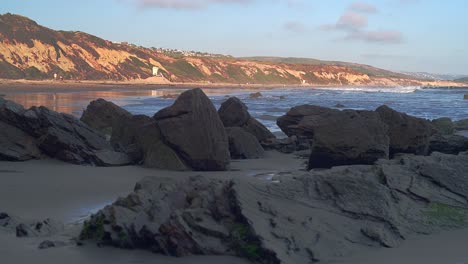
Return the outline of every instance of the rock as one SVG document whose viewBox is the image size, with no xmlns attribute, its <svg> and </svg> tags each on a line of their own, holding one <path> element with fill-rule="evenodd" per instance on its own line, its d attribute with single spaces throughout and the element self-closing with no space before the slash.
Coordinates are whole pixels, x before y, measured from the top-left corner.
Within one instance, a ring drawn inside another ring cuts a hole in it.
<svg viewBox="0 0 468 264">
<path fill-rule="evenodd" d="M 63 229 L 63 225 L 57 222 L 50 219 L 46 219 L 46 220 L 29 223 L 21 223 L 16 226 L 16 237 L 43 237 L 50 236 L 58 232 Z"/>
<path fill-rule="evenodd" d="M 4 212 L 0 212 L 0 227 L 6 227 L 10 225 L 11 223 L 12 218 L 8 214 Z"/>
<path fill-rule="evenodd" d="M 9 133 L 10 137 L 14 142 L 16 155 L 21 159 L 26 159 L 39 156 L 37 148 L 43 153 L 53 158 L 72 163 L 77 164 L 108 165 L 106 164 L 121 165 L 125 165 L 129 163 L 124 159 L 120 159 L 125 163 L 119 164 L 117 159 L 110 161 L 110 155 L 103 156 L 102 153 L 112 153 L 113 149 L 107 140 L 99 133 L 95 131 L 88 126 L 71 115 L 54 112 L 44 107 L 32 107 L 27 110 L 12 102 L 4 100 L 0 102 L 0 122 L 7 124 L 11 127 L 1 133 Z M 12 127 L 18 128 L 13 133 Z M 101 158 L 96 154 L 100 152 Z M 104 157 L 108 160 L 100 160 Z"/>
<path fill-rule="evenodd" d="M 229 144 L 229 148 L 232 159 L 256 159 L 264 157 L 264 150 L 258 141 L 256 137 L 239 127 L 230 127 L 225 129 L 228 136 Z"/>
<path fill-rule="evenodd" d="M 301 138 L 308 138 L 311 142 L 311 153 L 309 161 L 309 169 L 316 168 L 329 168 L 335 166 L 355 164 L 371 164 L 380 159 L 388 159 L 389 151 L 389 139 L 387 135 L 387 127 L 381 120 L 377 113 L 369 111 L 340 110 L 308 105 L 293 108 L 284 116 L 279 118 L 277 123 L 286 134 L 292 136 L 296 135 Z"/>
<path fill-rule="evenodd" d="M 17 128 L 0 121 L 0 160 L 15 161 L 23 161 L 33 159 L 37 159 L 41 157 L 41 152 L 38 147 L 34 138 L 25 133 Z"/>
<path fill-rule="evenodd" d="M 464 96 L 464 100 L 468 100 L 468 94 L 465 94 Z"/>
<path fill-rule="evenodd" d="M 449 154 L 457 154 L 461 152 L 468 151 L 468 138 L 463 136 L 455 135 L 442 135 L 436 134 L 431 138 L 430 143 L 430 152 L 439 152 Z"/>
<path fill-rule="evenodd" d="M 384 123 L 388 125 L 389 129 L 390 145 L 390 155 L 392 156 L 397 153 L 412 153 L 418 155 L 427 155 L 429 151 L 429 147 L 430 139 L 435 132 L 436 132 L 430 121 L 424 119 L 413 117 L 403 113 L 400 113 L 386 106 L 382 106 L 376 109 Z"/>
<path fill-rule="evenodd" d="M 171 256 L 203 255 L 236 255 L 261 263 L 308 263 L 327 262 L 350 255 L 365 248 L 388 247 L 397 247 L 408 237 L 420 234 L 429 234 L 443 230 L 467 227 L 468 199 L 468 157 L 435 153 L 430 156 L 403 155 L 394 160 L 383 160 L 374 165 L 341 166 L 328 170 L 314 170 L 308 173 L 295 172 L 279 177 L 279 183 L 257 180 L 250 177 L 239 177 L 229 180 L 212 179 L 202 176 L 196 176 L 185 179 L 147 177 L 138 183 L 133 193 L 96 213 L 84 225 L 81 235 L 81 239 L 94 240 L 102 244 L 125 248 L 140 248 Z"/>
<path fill-rule="evenodd" d="M 160 132 L 155 120 L 149 117 L 142 115 L 137 115 L 130 118 L 114 129 L 111 139 L 111 143 L 118 149 L 122 151 L 128 155 L 134 163 L 141 163 L 146 167 L 173 170 L 187 170 L 189 169 L 173 149 L 172 149 L 164 143 Z"/>
<path fill-rule="evenodd" d="M 304 138 L 299 138 L 296 136 L 292 136 L 287 138 L 281 139 L 272 139 L 262 142 L 262 145 L 265 150 L 276 150 L 280 152 L 288 154 L 291 153 L 298 151 L 310 150 L 310 143 L 308 139 Z M 310 154 L 306 156 L 308 157 L 311 154 L 309 153 Z"/>
<path fill-rule="evenodd" d="M 39 244 L 38 249 L 46 249 L 53 248 L 62 247 L 66 245 L 66 243 L 62 241 L 57 241 L 45 240 Z"/>
<path fill-rule="evenodd" d="M 250 99 L 257 99 L 264 96 L 261 94 L 263 93 L 257 92 L 253 93 L 252 92 L 249 96 Z"/>
<path fill-rule="evenodd" d="M 230 161 L 229 146 L 227 136 L 223 124 L 220 119 L 213 104 L 201 89 L 192 89 L 181 94 L 172 106 L 163 109 L 153 116 L 156 121 L 164 142 L 177 153 L 180 158 L 189 166 L 195 170 L 208 171 L 227 170 Z"/>
<path fill-rule="evenodd" d="M 432 120 L 432 124 L 438 132 L 439 134 L 446 135 L 450 135 L 454 133 L 454 126 L 452 120 L 449 118 L 440 118 Z"/>
<path fill-rule="evenodd" d="M 454 129 L 457 130 L 468 130 L 468 119 L 461 119 L 463 120 L 455 121 L 454 124 Z"/>
<path fill-rule="evenodd" d="M 91 102 L 83 113 L 80 120 L 88 125 L 88 126 L 105 134 L 111 135 L 113 128 L 132 116 L 129 112 L 111 102 L 109 102 L 103 99 L 98 99 Z"/>
<path fill-rule="evenodd" d="M 119 166 L 128 165 L 132 163 L 133 162 L 127 154 L 121 152 L 117 152 L 112 150 L 103 150 L 101 151 L 96 151 L 95 153 L 97 160 L 97 164 L 95 165 L 102 166 Z"/>
<path fill-rule="evenodd" d="M 337 108 L 345 108 L 345 105 L 339 103 L 334 106 Z"/>
<path fill-rule="evenodd" d="M 232 97 L 223 103 L 218 111 L 219 116 L 221 119 L 225 127 L 240 127 L 252 134 L 257 138 L 259 142 L 262 142 L 269 139 L 276 138 L 266 127 L 250 115 L 247 106 L 236 97 Z"/>
</svg>

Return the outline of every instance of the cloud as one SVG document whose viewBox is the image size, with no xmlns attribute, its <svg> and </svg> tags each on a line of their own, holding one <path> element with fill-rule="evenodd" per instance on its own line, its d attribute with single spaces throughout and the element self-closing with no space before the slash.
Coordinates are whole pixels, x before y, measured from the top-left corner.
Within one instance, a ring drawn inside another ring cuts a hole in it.
<svg viewBox="0 0 468 264">
<path fill-rule="evenodd" d="M 336 30 L 355 31 L 364 28 L 368 25 L 368 22 L 367 17 L 354 12 L 353 12 L 348 11 L 343 14 L 340 17 L 337 22 L 338 23 L 332 24 L 326 24 L 321 26 L 320 28 L 324 30 Z"/>
<path fill-rule="evenodd" d="M 306 31 L 306 26 L 300 22 L 294 21 L 289 21 L 284 24 L 284 29 L 291 32 L 298 33 L 302 33 Z"/>
<path fill-rule="evenodd" d="M 377 30 L 373 31 L 358 31 L 349 33 L 344 39 L 347 40 L 360 40 L 368 42 L 383 43 L 399 43 L 403 42 L 403 35 L 402 33 L 398 31 L 380 30 Z"/>
<path fill-rule="evenodd" d="M 169 9 L 197 9 L 204 8 L 210 5 L 215 4 L 247 4 L 254 1 L 252 0 L 126 0 L 129 2 L 135 3 L 142 7 L 168 8 Z"/>
<path fill-rule="evenodd" d="M 374 5 L 364 2 L 353 2 L 349 7 L 348 9 L 355 12 L 368 13 L 377 13 L 378 11 L 378 10 Z"/>
</svg>

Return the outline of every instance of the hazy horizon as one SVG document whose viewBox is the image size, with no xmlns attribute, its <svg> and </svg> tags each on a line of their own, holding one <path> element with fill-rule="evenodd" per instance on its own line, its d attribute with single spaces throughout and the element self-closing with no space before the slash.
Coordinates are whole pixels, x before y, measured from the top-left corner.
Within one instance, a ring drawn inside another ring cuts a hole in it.
<svg viewBox="0 0 468 264">
<path fill-rule="evenodd" d="M 433 0 L 426 1 L 410 0 L 347 1 L 341 0 L 330 3 L 318 1 L 293 0 L 104 0 L 97 3 L 91 0 L 77 2 L 69 1 L 45 0 L 40 2 L 16 1 L 1 3 L 0 13 L 13 13 L 29 17 L 44 26 L 57 30 L 79 30 L 116 42 L 126 41 L 147 47 L 158 47 L 219 53 L 239 57 L 263 56 L 315 58 L 315 59 L 361 63 L 395 71 L 425 72 L 441 74 L 468 74 L 464 69 L 468 69 L 468 53 L 466 47 L 468 40 L 468 20 L 463 15 L 468 3 L 458 0 L 445 3 Z"/>
</svg>

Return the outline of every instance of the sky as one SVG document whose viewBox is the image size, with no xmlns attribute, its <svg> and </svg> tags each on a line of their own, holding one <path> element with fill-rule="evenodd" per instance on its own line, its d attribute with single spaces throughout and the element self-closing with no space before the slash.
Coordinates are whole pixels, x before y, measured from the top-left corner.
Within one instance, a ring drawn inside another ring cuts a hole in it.
<svg viewBox="0 0 468 264">
<path fill-rule="evenodd" d="M 200 51 L 238 56 L 265 56 L 302 57 L 363 63 L 391 70 L 455 74 L 468 74 L 468 0 L 372 0 L 364 1 L 340 0 L 132 0 L 0 0 L 0 13 L 12 13 L 26 16 L 47 27 L 58 30 L 70 30 L 83 31 L 113 41 L 125 41 L 147 47 L 158 47 Z"/>
</svg>

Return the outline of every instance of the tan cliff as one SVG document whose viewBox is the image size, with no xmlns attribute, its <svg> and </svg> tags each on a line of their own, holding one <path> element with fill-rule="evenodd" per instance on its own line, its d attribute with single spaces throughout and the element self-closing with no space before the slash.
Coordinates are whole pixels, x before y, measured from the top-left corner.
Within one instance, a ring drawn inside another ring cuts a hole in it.
<svg viewBox="0 0 468 264">
<path fill-rule="evenodd" d="M 383 85 L 387 86 L 404 85 L 430 85 L 434 82 L 414 79 L 408 76 L 387 71 L 365 65 L 342 63 L 297 63 L 251 59 L 238 59 L 228 56 L 193 55 L 188 56 L 156 49 L 140 47 L 129 44 L 113 43 L 82 32 L 55 31 L 39 25 L 35 22 L 25 17 L 10 14 L 0 15 L 0 79 L 30 79 L 35 80 L 52 79 L 55 73 L 65 79 L 80 80 L 128 80 L 165 83 L 260 84 L 269 84 L 298 85 L 302 84 L 315 85 Z M 158 77 L 153 77 L 153 66 L 158 68 Z M 442 85 L 457 85 L 457 83 L 445 83 Z"/>
</svg>

